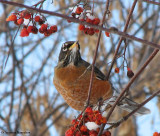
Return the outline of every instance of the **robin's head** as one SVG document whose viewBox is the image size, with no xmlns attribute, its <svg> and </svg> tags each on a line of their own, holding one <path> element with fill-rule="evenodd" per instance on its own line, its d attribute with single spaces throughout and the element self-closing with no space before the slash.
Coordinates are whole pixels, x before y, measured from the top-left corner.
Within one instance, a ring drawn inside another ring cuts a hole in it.
<svg viewBox="0 0 160 136">
<path fill-rule="evenodd" d="M 78 63 L 81 59 L 80 50 L 80 46 L 78 42 L 79 41 L 70 41 L 63 43 L 62 47 L 61 48 L 61 50 L 59 56 L 59 64 L 60 62 L 63 67 L 64 67 L 71 63 L 75 64 L 73 65 L 78 65 Z"/>
</svg>

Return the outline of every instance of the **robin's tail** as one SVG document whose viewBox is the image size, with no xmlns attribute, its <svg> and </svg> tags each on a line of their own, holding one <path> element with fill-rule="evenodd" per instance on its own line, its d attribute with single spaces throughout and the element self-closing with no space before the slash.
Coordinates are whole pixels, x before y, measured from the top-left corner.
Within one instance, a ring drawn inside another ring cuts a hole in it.
<svg viewBox="0 0 160 136">
<path fill-rule="evenodd" d="M 117 106 L 121 107 L 120 108 L 129 112 L 131 112 L 136 109 L 139 105 L 139 104 L 135 102 L 130 99 L 126 98 L 123 99 L 123 100 L 119 102 Z M 138 116 L 146 114 L 149 114 L 150 112 L 151 111 L 147 108 L 143 107 L 141 107 L 138 111 L 133 114 L 137 116 Z M 113 105 L 115 101 L 117 98 L 117 96 L 113 96 L 108 102 L 108 104 Z"/>
</svg>

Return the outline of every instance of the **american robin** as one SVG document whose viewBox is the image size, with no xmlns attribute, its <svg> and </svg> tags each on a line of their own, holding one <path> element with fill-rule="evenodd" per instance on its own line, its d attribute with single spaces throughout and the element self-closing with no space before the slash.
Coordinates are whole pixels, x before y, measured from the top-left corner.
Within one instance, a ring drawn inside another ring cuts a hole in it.
<svg viewBox="0 0 160 136">
<path fill-rule="evenodd" d="M 86 102 L 88 95 L 91 73 L 91 65 L 87 62 L 81 58 L 80 50 L 80 46 L 78 42 L 79 41 L 68 41 L 63 44 L 59 55 L 58 65 L 55 67 L 54 72 L 54 77 L 53 82 L 57 90 L 62 96 L 69 106 L 70 106 L 75 109 L 80 111 L 84 109 L 84 106 Z M 108 80 L 105 79 L 105 75 L 96 67 L 94 67 L 94 71 L 93 82 L 90 100 L 90 105 L 95 106 L 98 102 L 101 99 L 108 103 L 112 105 L 116 99 L 117 97 L 114 92 L 114 90 L 111 84 Z M 128 111 L 132 111 L 136 108 L 138 104 L 127 98 L 126 98 L 118 104 L 121 108 L 122 108 Z M 149 109 L 142 107 L 138 112 L 139 114 L 143 114 L 148 113 Z"/>
</svg>

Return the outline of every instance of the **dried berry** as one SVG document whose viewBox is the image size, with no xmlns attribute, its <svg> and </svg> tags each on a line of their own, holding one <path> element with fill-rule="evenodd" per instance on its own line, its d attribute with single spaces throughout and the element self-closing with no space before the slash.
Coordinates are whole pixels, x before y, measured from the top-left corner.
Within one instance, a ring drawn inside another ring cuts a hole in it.
<svg viewBox="0 0 160 136">
<path fill-rule="evenodd" d="M 76 13 L 73 12 L 71 15 L 73 15 L 71 16 L 75 18 L 76 17 Z"/>
<path fill-rule="evenodd" d="M 127 68 L 127 75 L 130 79 L 131 78 L 134 76 L 134 72 L 128 67 Z"/>
</svg>

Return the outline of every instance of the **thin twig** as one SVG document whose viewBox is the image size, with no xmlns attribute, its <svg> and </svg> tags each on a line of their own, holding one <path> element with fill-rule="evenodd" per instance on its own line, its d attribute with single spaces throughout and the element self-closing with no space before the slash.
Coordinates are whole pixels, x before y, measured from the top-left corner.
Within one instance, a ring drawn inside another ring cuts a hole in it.
<svg viewBox="0 0 160 136">
<path fill-rule="evenodd" d="M 127 115 L 125 116 L 117 122 L 115 123 L 106 130 L 108 130 L 113 128 L 114 126 L 114 128 L 119 126 L 121 123 L 125 121 L 132 115 L 136 112 L 143 106 L 153 98 L 159 94 L 160 92 L 160 90 L 156 92 L 150 96 L 150 97 L 140 104 L 139 105 L 138 107 Z"/>
<path fill-rule="evenodd" d="M 45 10 L 43 10 L 36 8 L 24 5 L 19 3 L 9 1 L 1 0 L 0 1 L 2 3 L 18 6 L 16 7 L 21 7 L 36 11 L 38 11 L 38 12 L 51 15 L 63 18 L 67 20 L 69 20 L 73 22 L 85 25 L 87 25 L 96 29 L 102 30 L 103 31 L 107 31 L 107 32 L 116 34 L 128 39 L 136 41 L 144 44 L 145 45 L 149 45 L 155 48 L 159 48 L 160 50 L 160 45 L 153 42 L 150 42 L 146 40 L 141 39 L 141 38 L 136 37 L 132 35 L 130 35 L 126 33 L 116 30 L 112 28 L 108 29 L 100 26 L 94 25 L 91 24 L 84 21 L 79 21 L 81 20 L 72 17 L 66 16 L 66 15 L 53 12 Z"/>
<path fill-rule="evenodd" d="M 95 63 L 97 55 L 99 45 L 102 32 L 103 31 L 100 31 L 98 37 L 96 48 L 93 60 L 92 65 L 91 63 L 92 68 L 90 80 L 89 91 L 88 92 L 87 105 L 86 103 L 87 106 L 85 107 L 89 106 L 89 102 L 91 93 L 92 84 L 93 82 L 94 68 Z M 101 27 L 103 27 L 103 23 L 105 22 L 106 15 L 108 10 L 109 4 L 109 0 L 107 0 L 106 5 L 105 11 L 103 17 Z"/>
<path fill-rule="evenodd" d="M 17 35 L 21 25 L 20 25 L 17 30 L 15 35 L 11 43 L 7 56 L 4 66 L 4 70 L 5 69 L 9 56 L 12 49 L 14 45 L 14 41 Z"/>
<path fill-rule="evenodd" d="M 107 75 L 106 78 L 108 80 L 113 66 L 115 62 L 116 58 L 117 55 L 121 44 L 124 39 L 125 38 L 121 37 L 116 50 L 114 55 L 113 58 L 112 62 Z M 131 17 L 133 13 L 133 11 L 136 5 L 137 1 L 138 0 L 135 0 L 132 6 L 127 19 L 123 32 L 125 33 L 126 32 L 129 25 L 129 23 L 131 19 Z"/>
<path fill-rule="evenodd" d="M 143 71 L 146 67 L 148 65 L 158 52 L 160 50 L 158 49 L 154 49 L 153 53 L 152 53 L 148 59 L 146 61 L 139 71 L 137 72 L 126 86 L 122 91 L 119 96 L 116 100 L 115 102 L 108 113 L 106 118 L 108 121 L 112 113 L 119 101 L 123 96 L 124 94 L 128 92 L 128 90 L 131 85 L 135 80 Z M 102 133 L 103 130 L 106 124 L 103 124 L 101 127 L 100 132 Z M 99 134 L 98 136 L 100 136 Z"/>
<path fill-rule="evenodd" d="M 159 5 L 160 7 L 160 3 L 158 2 L 156 2 L 148 0 L 140 0 L 138 1 L 146 2 L 150 4 Z"/>
<path fill-rule="evenodd" d="M 159 49 L 154 49 L 153 53 L 152 53 L 148 59 L 146 61 L 139 71 L 137 72 L 126 86 L 122 91 L 118 98 L 116 100 L 108 114 L 106 118 L 108 119 L 106 120 L 108 120 L 113 111 L 116 106 L 118 102 L 122 97 L 124 94 L 125 93 L 127 93 L 129 88 L 131 85 L 135 80 L 143 71 L 148 65 L 151 61 L 156 55 L 158 53 Z"/>
<path fill-rule="evenodd" d="M 118 52 L 121 44 L 124 39 L 125 38 L 121 37 L 116 50 L 114 56 L 110 67 L 107 75 L 106 78 L 108 80 L 113 66 L 115 61 L 117 57 Z M 137 2 L 137 0 L 134 1 L 128 16 L 125 26 L 123 32 L 125 33 L 127 30 L 130 20 L 132 15 Z M 117 103 L 115 102 L 116 103 L 115 106 L 113 105 L 109 112 L 107 116 L 107 120 L 108 120 L 114 109 L 114 108 L 118 102 L 117 100 Z M 101 127 L 100 131 L 98 135 L 99 136 L 101 135 L 104 129 L 105 125 L 104 123 Z"/>
</svg>

